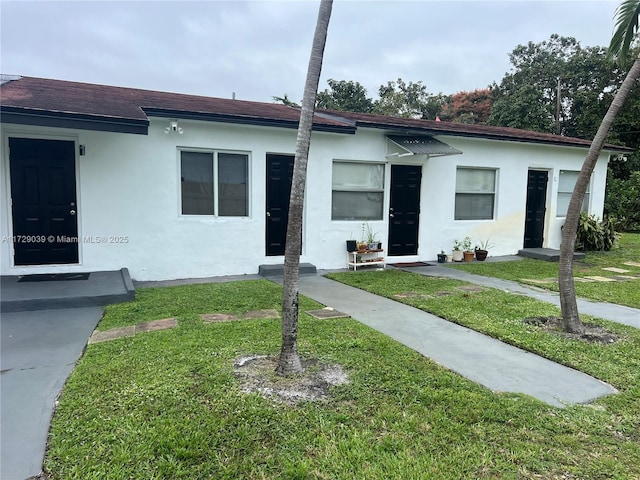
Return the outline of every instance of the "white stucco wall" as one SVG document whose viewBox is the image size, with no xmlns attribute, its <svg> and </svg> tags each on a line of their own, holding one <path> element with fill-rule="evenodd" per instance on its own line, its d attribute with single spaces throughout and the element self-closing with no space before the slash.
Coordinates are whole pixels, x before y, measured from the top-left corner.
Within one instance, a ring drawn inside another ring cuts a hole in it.
<svg viewBox="0 0 640 480">
<path fill-rule="evenodd" d="M 454 240 L 469 236 L 475 245 L 488 238 L 493 246 L 490 255 L 502 255 L 513 254 L 523 247 L 527 180 L 528 170 L 541 170 L 549 172 L 546 200 L 544 247 L 559 248 L 561 228 L 565 218 L 556 216 L 556 204 L 558 189 L 558 177 L 561 170 L 579 171 L 586 155 L 586 149 L 488 140 L 442 137 L 441 140 L 465 153 L 461 155 L 431 158 L 427 160 L 423 171 L 421 227 L 420 237 L 421 257 L 425 259 L 423 249 L 430 251 L 432 259 L 441 249 L 450 250 Z M 495 213 L 493 220 L 466 221 L 454 220 L 455 175 L 457 166 L 488 168 L 497 168 Z M 604 203 L 608 155 L 603 153 L 592 175 L 589 212 L 601 217 Z"/>
<path fill-rule="evenodd" d="M 11 235 L 11 217 L 8 174 L 7 139 L 11 136 L 34 136 L 74 140 L 85 147 L 85 155 L 77 158 L 78 208 L 80 264 L 68 266 L 13 267 L 11 242 L 4 240 L 0 246 L 1 271 L 3 275 L 50 272 L 110 270 L 126 266 L 135 280 L 154 280 L 250 273 L 256 273 L 261 263 L 282 263 L 283 257 L 265 257 L 265 158 L 267 153 L 294 154 L 296 130 L 184 121 L 180 121 L 184 134 L 164 134 L 165 119 L 152 120 L 148 136 L 10 125 L 2 125 L 1 235 L 5 239 Z M 418 256 L 398 258 L 398 261 L 432 260 L 441 249 L 450 250 L 454 239 L 470 235 L 475 242 L 488 237 L 494 245 L 491 255 L 513 254 L 523 246 L 527 169 L 549 170 L 545 240 L 545 246 L 558 248 L 562 218 L 556 218 L 555 205 L 559 170 L 579 170 L 587 149 L 448 137 L 440 139 L 465 152 L 461 155 L 431 158 L 418 157 L 387 160 L 384 130 L 360 129 L 355 136 L 314 132 L 309 161 L 302 262 L 311 262 L 319 268 L 345 268 L 345 241 L 351 234 L 360 237 L 362 221 L 331 221 L 331 180 L 333 159 L 386 163 L 384 220 L 369 222 L 386 245 L 391 163 L 421 163 L 423 167 Z M 240 151 L 249 153 L 249 216 L 244 218 L 187 216 L 180 215 L 179 147 Z M 498 168 L 495 219 L 486 221 L 453 221 L 456 166 Z M 602 214 L 606 173 L 606 154 L 593 173 L 590 203 L 590 213 Z M 106 237 L 107 243 L 94 243 L 100 237 Z"/>
</svg>

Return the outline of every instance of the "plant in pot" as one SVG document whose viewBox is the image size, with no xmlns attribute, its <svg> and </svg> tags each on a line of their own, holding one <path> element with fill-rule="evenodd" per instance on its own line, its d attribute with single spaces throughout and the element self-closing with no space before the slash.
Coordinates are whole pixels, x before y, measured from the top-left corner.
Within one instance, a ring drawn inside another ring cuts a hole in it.
<svg viewBox="0 0 640 480">
<path fill-rule="evenodd" d="M 437 259 L 438 263 L 445 263 L 447 259 L 447 255 L 445 254 L 444 250 L 440 250 L 442 251 L 438 254 L 437 255 Z"/>
<path fill-rule="evenodd" d="M 353 235 L 350 235 L 350 240 L 346 240 L 346 248 L 348 252 L 352 252 L 357 250 L 357 240 L 353 239 Z"/>
<path fill-rule="evenodd" d="M 367 221 L 363 225 L 363 236 L 368 247 L 368 250 L 374 250 L 379 249 L 379 242 L 377 238 L 377 232 L 374 232 Z"/>
<path fill-rule="evenodd" d="M 487 257 L 489 248 L 491 248 L 493 245 L 489 243 L 489 239 L 488 238 L 480 242 L 480 244 L 475 247 L 475 256 L 476 260 L 480 261 L 484 261 Z"/>
<path fill-rule="evenodd" d="M 462 243 L 463 257 L 465 262 L 469 262 L 473 261 L 475 253 L 472 249 L 472 247 L 471 238 L 468 236 L 463 239 Z"/>
<path fill-rule="evenodd" d="M 453 261 L 458 262 L 462 261 L 463 259 L 463 242 L 459 240 L 455 240 L 453 246 L 452 257 Z"/>
</svg>

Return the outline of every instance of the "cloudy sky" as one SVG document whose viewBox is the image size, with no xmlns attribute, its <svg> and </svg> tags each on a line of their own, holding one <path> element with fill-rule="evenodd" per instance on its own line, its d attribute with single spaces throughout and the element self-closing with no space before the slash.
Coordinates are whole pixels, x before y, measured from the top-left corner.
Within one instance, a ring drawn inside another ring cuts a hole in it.
<svg viewBox="0 0 640 480">
<path fill-rule="evenodd" d="M 317 13 L 318 1 L 123 1 L 22 1 L 0 0 L 1 46 L 0 69 L 2 73 L 60 79 L 230 98 L 233 91 L 239 99 L 264 101 L 286 93 L 293 101 L 300 101 Z M 554 33 L 577 38 L 583 46 L 607 45 L 613 30 L 617 0 L 491 1 L 479 0 L 467 1 L 335 0 L 329 29 L 320 90 L 327 88 L 326 79 L 354 80 L 364 85 L 370 97 L 375 97 L 378 86 L 399 77 L 406 81 L 422 81 L 430 93 L 452 93 L 486 87 L 494 81 L 499 82 L 510 67 L 508 55 L 517 45 L 546 40 Z"/>
</svg>

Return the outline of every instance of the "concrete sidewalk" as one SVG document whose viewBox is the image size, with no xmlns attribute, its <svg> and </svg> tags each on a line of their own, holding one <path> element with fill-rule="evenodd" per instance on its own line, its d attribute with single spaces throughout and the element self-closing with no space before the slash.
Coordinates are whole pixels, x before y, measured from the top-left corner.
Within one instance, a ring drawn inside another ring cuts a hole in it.
<svg viewBox="0 0 640 480">
<path fill-rule="evenodd" d="M 1 332 L 1 355 L 2 374 L 0 381 L 0 433 L 0 479 L 5 480 L 22 480 L 40 473 L 55 401 L 83 351 L 89 337 L 102 316 L 103 309 L 97 306 L 86 308 L 60 309 L 3 313 L 0 320 Z"/>
<path fill-rule="evenodd" d="M 560 306 L 559 294 L 554 292 L 523 285 L 517 282 L 478 275 L 451 268 L 432 265 L 434 266 L 402 268 L 402 270 L 432 277 L 442 277 L 459 280 L 483 286 L 494 288 L 511 293 L 521 294 L 545 302 Z M 640 310 L 625 306 L 601 302 L 595 302 L 583 299 L 577 299 L 578 309 L 581 314 L 585 314 L 638 328 L 640 328 Z"/>
<path fill-rule="evenodd" d="M 5 480 L 20 480 L 37 475 L 41 472 L 50 423 L 56 400 L 103 313 L 101 306 L 133 299 L 135 291 L 127 270 L 123 268 L 117 271 L 101 272 L 90 272 L 82 279 L 60 280 L 53 277 L 30 282 L 19 276 L 3 276 L 0 280 L 0 348 L 0 479 Z"/>
<path fill-rule="evenodd" d="M 586 403 L 602 396 L 618 392 L 614 387 L 583 373 L 506 344 L 488 336 L 450 322 L 415 308 L 330 280 L 319 275 L 305 275 L 300 277 L 299 287 L 300 293 L 328 306 L 332 307 L 373 328 L 391 337 L 457 373 L 496 392 L 511 392 L 527 394 L 551 405 L 560 407 L 578 403 Z M 273 281 L 282 282 L 282 276 Z"/>
</svg>

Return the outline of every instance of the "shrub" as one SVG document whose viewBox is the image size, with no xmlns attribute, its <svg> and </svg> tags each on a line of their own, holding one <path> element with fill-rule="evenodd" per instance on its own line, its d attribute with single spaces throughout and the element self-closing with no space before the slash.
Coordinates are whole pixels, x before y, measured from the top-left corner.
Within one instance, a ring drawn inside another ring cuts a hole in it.
<svg viewBox="0 0 640 480">
<path fill-rule="evenodd" d="M 586 251 L 607 251 L 614 247 L 617 241 L 618 235 L 615 231 L 613 223 L 607 219 L 601 221 L 594 215 L 589 215 L 583 211 L 580 216 L 576 240 L 576 249 Z"/>
<path fill-rule="evenodd" d="M 614 224 L 616 229 L 620 231 L 628 231 L 640 228 L 640 171 L 630 173 L 629 179 L 612 178 L 608 178 L 605 200 L 605 212 Z"/>
</svg>

